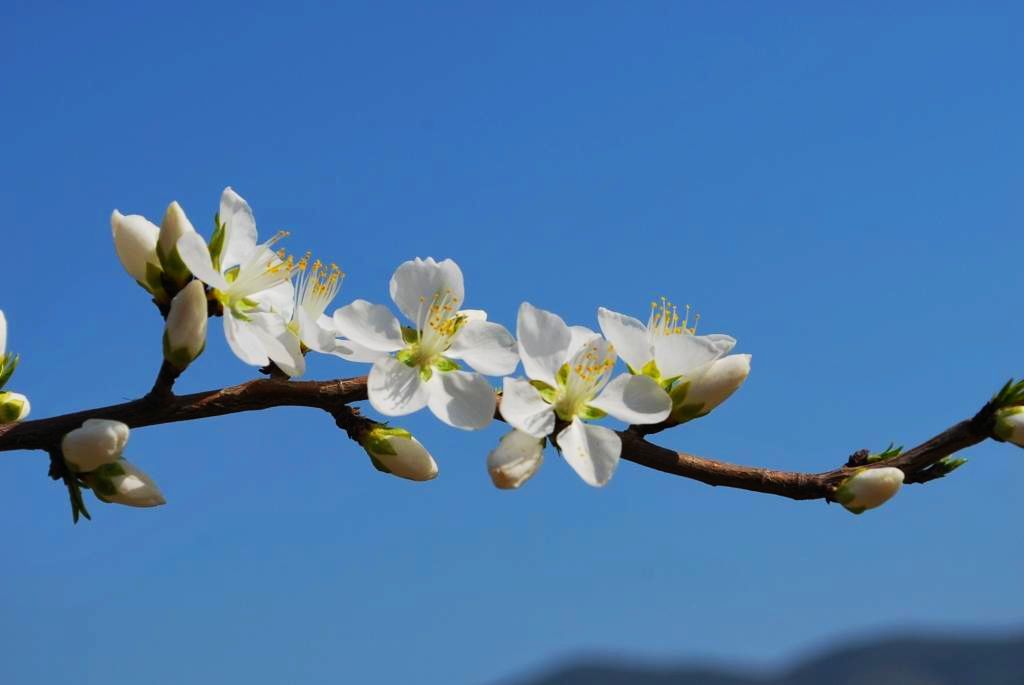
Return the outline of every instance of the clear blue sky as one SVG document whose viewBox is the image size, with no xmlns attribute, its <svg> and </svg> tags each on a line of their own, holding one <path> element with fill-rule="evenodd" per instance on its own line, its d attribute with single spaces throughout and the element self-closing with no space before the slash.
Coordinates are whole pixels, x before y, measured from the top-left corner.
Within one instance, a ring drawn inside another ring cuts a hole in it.
<svg viewBox="0 0 1024 685">
<path fill-rule="evenodd" d="M 222 187 L 231 184 L 252 202 L 263 233 L 287 227 L 292 248 L 339 262 L 349 273 L 337 305 L 360 297 L 383 302 L 393 267 L 412 256 L 454 257 L 466 273 L 467 301 L 510 327 L 522 299 L 593 326 L 598 305 L 643 316 L 655 295 L 698 305 L 704 332 L 731 332 L 755 359 L 748 386 L 712 416 L 658 437 L 662 443 L 709 456 L 790 469 L 828 470 L 858 448 L 918 442 L 974 411 L 1008 376 L 1024 374 L 1020 309 L 1024 94 L 1020 51 L 1024 13 L 1016 3 L 862 4 L 846 11 L 805 4 L 570 3 L 454 4 L 132 4 L 7 2 L 0 11 L 2 272 L 11 346 L 23 355 L 13 387 L 31 396 L 35 418 L 138 396 L 148 388 L 159 364 L 161 321 L 114 257 L 108 221 L 113 207 L 157 218 L 175 198 L 206 233 Z M 821 502 L 802 503 L 705 486 L 624 464 L 607 490 L 589 489 L 554 454 L 522 492 L 495 491 L 483 461 L 504 426 L 469 435 L 442 426 L 425 412 L 400 422 L 427 443 L 441 463 L 440 479 L 425 485 L 385 477 L 319 412 L 286 409 L 133 432 L 127 455 L 158 479 L 170 504 L 152 511 L 93 505 L 94 522 L 71 527 L 65 492 L 46 477 L 46 457 L 36 453 L 0 454 L 0 681 L 12 683 L 369 683 L 478 685 L 585 650 L 665 659 L 703 657 L 776 661 L 839 636 L 891 627 L 1008 628 L 1024 623 L 1024 552 L 1019 531 L 1024 452 L 992 443 L 969 450 L 970 464 L 946 481 L 907 488 L 886 508 L 857 517 Z M 217 325 L 206 353 L 180 384 L 184 391 L 220 386 L 254 377 L 228 350 Z M 366 367 L 323 357 L 312 362 L 309 377 L 358 376 Z"/>
</svg>

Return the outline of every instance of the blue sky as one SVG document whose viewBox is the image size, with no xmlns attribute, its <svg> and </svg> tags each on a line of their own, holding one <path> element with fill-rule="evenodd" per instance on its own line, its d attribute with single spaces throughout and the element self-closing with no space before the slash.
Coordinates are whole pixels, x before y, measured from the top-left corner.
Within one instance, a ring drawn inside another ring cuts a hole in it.
<svg viewBox="0 0 1024 685">
<path fill-rule="evenodd" d="M 114 257 L 108 226 L 112 208 L 158 217 L 175 198 L 206 233 L 222 187 L 231 184 L 252 203 L 263 234 L 288 228 L 291 248 L 339 262 L 348 273 L 338 304 L 360 297 L 383 302 L 394 266 L 413 256 L 453 257 L 466 273 L 467 302 L 509 326 L 522 299 L 593 326 L 598 305 L 642 316 L 657 295 L 698 306 L 704 332 L 730 332 L 753 357 L 753 374 L 741 392 L 711 416 L 658 437 L 664 445 L 723 459 L 789 469 L 826 470 L 858 448 L 917 443 L 974 411 L 1007 377 L 1024 374 L 1019 311 L 1023 100 L 1019 50 L 1024 12 L 1013 4 L 870 4 L 824 10 L 816 3 L 683 3 L 349 4 L 133 4 L 8 2 L 0 12 L 0 62 L 4 76 L 0 183 L 9 343 L 24 359 L 11 387 L 31 396 L 35 418 L 144 394 L 159 366 L 161 321 Z M 338 682 L 478 685 L 580 652 L 606 651 L 656 659 L 715 658 L 774 662 L 837 637 L 905 626 L 999 630 L 1024 624 L 1024 552 L 1017 529 L 1024 453 L 992 442 L 967 451 L 970 463 L 946 481 L 907 488 L 884 509 L 855 518 L 837 507 L 712 488 L 624 464 L 606 490 L 588 489 L 554 454 L 522 492 L 498 492 L 490 486 L 483 459 L 505 427 L 463 435 L 420 413 L 402 421 L 437 455 L 442 475 L 426 485 L 378 475 L 325 414 L 281 409 L 133 432 L 127 454 L 160 481 L 170 504 L 152 511 L 93 505 L 94 522 L 71 527 L 64 491 L 47 478 L 44 455 L 7 452 L 1 460 L 0 681 L 52 683 Z M 233 384 L 255 375 L 228 352 L 217 325 L 205 354 L 179 384 L 183 391 Z M 359 376 L 366 367 L 325 358 L 312 361 L 309 377 Z"/>
</svg>

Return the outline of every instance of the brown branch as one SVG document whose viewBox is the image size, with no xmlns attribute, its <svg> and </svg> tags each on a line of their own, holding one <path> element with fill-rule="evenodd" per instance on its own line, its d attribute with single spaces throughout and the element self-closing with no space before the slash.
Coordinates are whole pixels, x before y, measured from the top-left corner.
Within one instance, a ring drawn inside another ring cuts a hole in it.
<svg viewBox="0 0 1024 685">
<path fill-rule="evenodd" d="M 91 418 L 104 418 L 122 421 L 133 428 L 192 420 L 282 406 L 302 406 L 325 410 L 334 417 L 337 425 L 355 439 L 374 422 L 359 415 L 349 404 L 367 399 L 366 377 L 321 381 L 291 381 L 274 378 L 256 380 L 226 388 L 179 396 L 171 394 L 170 389 L 125 403 L 16 424 L 0 425 L 0 451 L 23 450 L 56 450 L 64 434 Z M 647 467 L 713 485 L 772 494 L 799 500 L 831 499 L 838 485 L 859 466 L 844 466 L 822 473 L 802 473 L 738 465 L 674 451 L 647 442 L 645 437 L 664 427 L 633 427 L 619 432 L 623 442 L 622 458 Z M 924 443 L 896 457 L 872 464 L 866 467 L 894 466 L 904 470 L 907 483 L 923 483 L 941 476 L 932 467 L 945 457 L 984 440 L 991 435 L 995 406 L 989 402 L 974 418 L 959 423 Z M 857 464 L 863 461 L 855 456 L 850 463 Z"/>
</svg>

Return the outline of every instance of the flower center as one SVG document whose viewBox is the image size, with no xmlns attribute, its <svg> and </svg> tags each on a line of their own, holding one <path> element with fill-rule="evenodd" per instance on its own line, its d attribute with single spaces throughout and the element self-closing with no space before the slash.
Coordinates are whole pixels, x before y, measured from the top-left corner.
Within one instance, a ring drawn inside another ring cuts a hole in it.
<svg viewBox="0 0 1024 685">
<path fill-rule="evenodd" d="M 676 335 L 695 334 L 700 320 L 700 315 L 696 313 L 692 326 L 689 323 L 691 308 L 689 304 L 685 305 L 684 316 L 680 318 L 677 306 L 669 301 L 665 297 L 661 297 L 659 302 L 651 302 L 651 312 L 648 323 L 648 334 L 652 337 L 659 335 Z"/>
<path fill-rule="evenodd" d="M 603 339 L 598 338 L 590 342 L 574 355 L 573 359 L 562 366 L 557 375 L 558 388 L 555 393 L 553 405 L 556 412 L 564 420 L 570 420 L 579 414 L 585 418 L 591 418 L 592 411 L 588 409 L 587 405 L 605 384 L 610 376 L 617 357 L 614 346 Z"/>
<path fill-rule="evenodd" d="M 451 371 L 459 368 L 458 363 L 442 355 L 450 347 L 452 339 L 468 318 L 458 312 L 458 300 L 449 289 L 435 293 L 428 306 L 426 297 L 420 296 L 420 303 L 416 318 L 416 329 L 403 329 L 403 336 L 409 345 L 397 354 L 398 360 L 410 366 L 419 367 L 425 380 L 430 377 L 434 368 L 440 371 Z"/>
<path fill-rule="evenodd" d="M 329 267 L 317 259 L 309 266 L 310 253 L 307 252 L 295 267 L 295 301 L 296 307 L 293 319 L 298 316 L 297 312 L 300 307 L 307 312 L 313 320 L 323 315 L 327 307 L 335 297 L 339 291 L 344 274 L 338 266 L 332 263 Z"/>
</svg>

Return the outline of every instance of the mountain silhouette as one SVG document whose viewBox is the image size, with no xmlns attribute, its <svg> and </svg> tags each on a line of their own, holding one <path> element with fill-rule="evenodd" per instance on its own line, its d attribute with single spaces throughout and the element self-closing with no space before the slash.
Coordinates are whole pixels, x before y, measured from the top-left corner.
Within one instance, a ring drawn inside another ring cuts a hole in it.
<svg viewBox="0 0 1024 685">
<path fill-rule="evenodd" d="M 961 637 L 902 637 L 837 646 L 782 670 L 731 669 L 702 666 L 670 666 L 648 667 L 611 660 L 590 659 L 572 662 L 538 676 L 504 681 L 504 685 L 1024 685 L 1024 634 L 1007 638 Z"/>
</svg>

